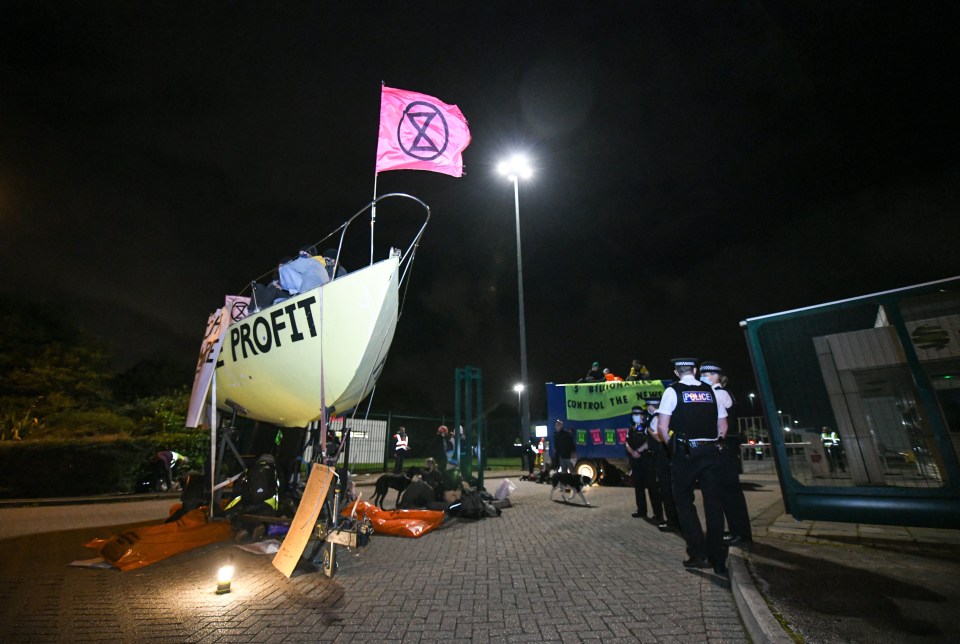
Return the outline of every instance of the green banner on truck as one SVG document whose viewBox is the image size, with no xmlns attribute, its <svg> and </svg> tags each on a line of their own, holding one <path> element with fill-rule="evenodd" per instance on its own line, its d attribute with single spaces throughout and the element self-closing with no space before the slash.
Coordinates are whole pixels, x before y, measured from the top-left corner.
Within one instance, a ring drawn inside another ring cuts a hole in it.
<svg viewBox="0 0 960 644">
<path fill-rule="evenodd" d="M 645 401 L 649 399 L 659 399 L 665 389 L 662 380 L 649 380 L 645 381 L 618 381 L 598 383 L 582 383 L 559 385 L 564 387 L 566 418 L 571 421 L 579 421 L 602 420 L 624 415 L 629 416 L 634 406 L 645 407 Z"/>
</svg>

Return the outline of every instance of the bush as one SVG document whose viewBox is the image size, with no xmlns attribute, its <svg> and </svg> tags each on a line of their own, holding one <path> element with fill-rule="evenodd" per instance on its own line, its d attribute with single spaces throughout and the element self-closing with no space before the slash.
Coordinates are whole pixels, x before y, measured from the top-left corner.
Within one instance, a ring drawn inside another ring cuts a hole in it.
<svg viewBox="0 0 960 644">
<path fill-rule="evenodd" d="M 134 491 L 142 465 L 160 449 L 170 449 L 182 453 L 191 460 L 191 465 L 200 468 L 209 452 L 209 432 L 197 431 L 138 438 L 118 436 L 66 439 L 32 440 L 0 443 L 0 498 L 42 498 L 127 493 Z"/>
<path fill-rule="evenodd" d="M 67 410 L 52 414 L 46 417 L 42 426 L 31 432 L 30 438 L 53 438 L 66 439 L 87 437 L 91 438 L 109 436 L 129 436 L 136 428 L 136 423 L 132 420 L 108 410 L 95 410 L 91 411 Z"/>
</svg>

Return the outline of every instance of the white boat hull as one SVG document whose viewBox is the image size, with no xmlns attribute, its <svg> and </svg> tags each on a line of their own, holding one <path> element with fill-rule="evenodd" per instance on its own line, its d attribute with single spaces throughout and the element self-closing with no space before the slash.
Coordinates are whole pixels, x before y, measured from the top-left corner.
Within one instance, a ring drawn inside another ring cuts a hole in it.
<svg viewBox="0 0 960 644">
<path fill-rule="evenodd" d="M 394 335 L 398 317 L 399 258 L 393 257 L 348 274 L 320 287 L 269 307 L 230 325 L 227 329 L 216 370 L 217 406 L 228 410 L 227 399 L 246 409 L 244 416 L 286 427 L 302 427 L 321 418 L 324 405 L 332 413 L 341 414 L 353 408 L 371 392 L 382 369 Z"/>
</svg>

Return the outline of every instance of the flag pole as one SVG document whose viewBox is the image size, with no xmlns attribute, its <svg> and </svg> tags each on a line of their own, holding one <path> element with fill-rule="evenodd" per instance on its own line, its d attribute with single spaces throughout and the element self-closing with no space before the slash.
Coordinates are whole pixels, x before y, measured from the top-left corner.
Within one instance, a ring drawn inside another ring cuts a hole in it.
<svg viewBox="0 0 960 644">
<path fill-rule="evenodd" d="M 374 240 L 374 231 L 376 219 L 377 180 L 379 174 L 375 172 L 374 181 L 373 198 L 371 210 L 371 220 L 370 225 L 371 229 L 370 238 L 370 265 L 373 266 Z"/>
<path fill-rule="evenodd" d="M 378 171 L 375 169 L 373 189 L 373 198 L 371 210 L 371 216 L 370 253 L 370 265 L 373 266 L 374 242 L 374 233 L 376 218 L 376 209 L 377 189 Z M 382 103 L 383 89 L 385 86 L 385 81 L 381 81 L 381 104 L 380 115 L 378 119 L 378 149 L 379 147 L 379 132 L 380 122 L 383 118 L 382 111 Z M 375 168 L 376 168 L 376 158 L 375 160 Z"/>
</svg>

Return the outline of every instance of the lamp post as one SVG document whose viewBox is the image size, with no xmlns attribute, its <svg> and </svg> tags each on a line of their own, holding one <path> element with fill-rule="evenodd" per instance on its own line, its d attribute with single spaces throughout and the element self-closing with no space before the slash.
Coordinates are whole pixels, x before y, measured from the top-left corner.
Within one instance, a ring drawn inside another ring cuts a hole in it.
<svg viewBox="0 0 960 644">
<path fill-rule="evenodd" d="M 751 405 L 751 409 L 755 414 L 755 394 L 751 392 L 752 393 L 748 393 L 748 397 L 750 400 Z"/>
<path fill-rule="evenodd" d="M 525 158 L 519 155 L 515 155 L 508 160 L 501 162 L 498 166 L 498 172 L 513 182 L 515 203 L 516 237 L 518 278 L 520 355 L 521 369 L 521 385 L 525 387 L 528 381 L 523 284 L 519 200 L 519 178 L 527 179 L 532 176 L 532 171 Z M 529 458 L 529 428 L 530 422 L 529 397 L 520 396 L 521 402 L 521 437 L 524 453 L 524 466 Z"/>
<path fill-rule="evenodd" d="M 521 444 L 524 444 L 523 420 L 522 417 L 522 394 L 525 388 L 524 383 L 518 383 L 514 385 L 513 390 L 517 393 L 518 399 L 518 419 L 520 423 L 520 432 Z M 529 457 L 525 451 L 522 457 L 523 464 L 521 465 L 526 466 L 525 460 Z"/>
<path fill-rule="evenodd" d="M 520 383 L 514 384 L 513 390 L 517 393 L 518 397 L 518 413 L 521 405 L 521 399 L 522 393 L 525 388 L 524 384 Z"/>
</svg>

